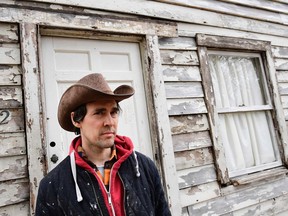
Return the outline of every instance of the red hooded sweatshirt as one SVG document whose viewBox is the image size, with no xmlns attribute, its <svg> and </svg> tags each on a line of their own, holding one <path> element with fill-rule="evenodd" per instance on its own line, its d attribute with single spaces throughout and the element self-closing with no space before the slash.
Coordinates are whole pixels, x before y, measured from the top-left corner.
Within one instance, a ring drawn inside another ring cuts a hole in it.
<svg viewBox="0 0 288 216">
<path fill-rule="evenodd" d="M 81 146 L 81 136 L 76 137 L 72 142 L 70 146 L 70 155 L 74 152 L 76 164 L 81 167 L 93 174 L 98 182 L 100 186 L 105 203 L 110 215 L 125 215 L 124 204 L 123 200 L 124 198 L 124 191 L 122 183 L 119 176 L 117 172 L 123 162 L 132 154 L 133 150 L 133 143 L 128 137 L 116 135 L 115 142 L 114 141 L 116 148 L 117 160 L 114 164 L 111 170 L 110 175 L 109 191 L 107 191 L 102 180 L 98 176 L 93 168 L 78 154 L 77 149 L 80 144 Z"/>
</svg>

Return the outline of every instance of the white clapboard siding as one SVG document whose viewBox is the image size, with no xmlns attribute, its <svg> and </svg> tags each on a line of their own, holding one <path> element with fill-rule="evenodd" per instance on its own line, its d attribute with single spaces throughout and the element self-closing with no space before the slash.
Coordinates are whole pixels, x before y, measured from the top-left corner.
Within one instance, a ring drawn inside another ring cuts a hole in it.
<svg viewBox="0 0 288 216">
<path fill-rule="evenodd" d="M 21 70 L 19 66 L 14 65 L 0 65 L 0 86 L 3 85 L 7 86 L 14 85 L 21 85 Z"/>
<path fill-rule="evenodd" d="M 26 179 L 19 179 L 17 180 L 12 180 L 8 181 L 0 182 L 0 189 L 1 193 L 0 200 L 0 207 L 4 206 L 7 206 L 16 203 L 16 204 L 24 201 L 27 201 L 29 198 L 29 181 Z M 23 210 L 22 208 L 23 214 L 28 215 L 28 211 L 25 211 L 26 207 L 25 206 L 27 205 L 23 204 L 24 208 Z M 16 208 L 19 207 L 17 204 L 15 207 Z M 0 208 L 0 211 L 4 211 L 5 209 L 3 210 Z M 16 210 L 16 212 L 20 210 L 18 209 L 19 210 L 14 209 Z M 15 216 L 18 215 L 19 214 L 15 214 Z M 14 212 L 11 210 L 10 210 L 10 211 Z"/>
<path fill-rule="evenodd" d="M 29 211 L 29 201 L 24 201 L 26 202 L 22 202 L 11 205 L 7 205 L 7 206 L 0 207 L 0 215 L 7 216 L 27 216 Z"/>
<path fill-rule="evenodd" d="M 200 73 L 199 68 L 198 66 L 180 66 L 168 65 L 164 65 L 162 66 L 163 70 L 163 78 L 165 82 L 172 81 L 201 81 L 201 77 Z"/>
<path fill-rule="evenodd" d="M 181 65 L 199 65 L 198 57 L 196 51 L 184 51 L 166 50 L 162 50 L 160 51 L 162 64 L 166 64 Z"/>
<path fill-rule="evenodd" d="M 1 161 L 0 166 L 0 181 L 7 181 L 7 180 L 23 178 L 28 176 L 27 171 L 27 159 L 26 155 L 18 155 L 20 156 L 2 157 L 0 159 Z"/>
<path fill-rule="evenodd" d="M 288 193 L 287 182 L 288 184 L 288 178 L 283 178 L 278 180 L 257 185 L 257 187 L 248 187 L 245 189 L 240 190 L 236 193 L 232 193 L 225 196 L 218 197 L 217 199 L 208 200 L 188 207 L 189 213 L 192 215 L 222 215 L 230 213 L 259 203 L 267 201 L 274 198 L 279 197 Z"/>
<path fill-rule="evenodd" d="M 288 47 L 280 46 L 272 46 L 272 54 L 274 58 L 288 58 Z M 281 44 L 284 45 L 286 44 Z"/>
<path fill-rule="evenodd" d="M 213 160 L 212 149 L 210 148 L 199 148 L 201 149 L 188 150 L 190 151 L 175 152 L 175 158 L 176 166 L 176 170 L 181 170 L 199 166 L 210 165 L 208 164 L 213 164 Z"/>
<path fill-rule="evenodd" d="M 275 65 L 276 70 L 288 70 L 288 59 L 282 58 L 276 58 L 278 59 L 274 59 Z"/>
<path fill-rule="evenodd" d="M 189 98 L 185 99 L 171 99 L 167 100 L 167 106 L 169 115 L 179 115 L 194 114 L 198 114 L 207 113 L 207 111 L 204 100 L 203 98 Z"/>
<path fill-rule="evenodd" d="M 185 151 L 190 150 L 204 148 L 213 146 L 212 145 L 212 143 L 209 132 L 207 131 L 200 131 L 198 132 L 193 132 L 178 134 L 174 134 L 172 137 L 173 144 L 174 150 L 175 153 L 179 151 Z"/>
<path fill-rule="evenodd" d="M 219 197 L 221 193 L 220 190 L 219 185 L 216 181 L 212 181 L 214 182 L 211 182 L 199 185 L 192 187 L 190 187 L 180 190 L 180 198 L 182 207 L 184 207 L 192 205 L 198 203 L 215 198 Z"/>
<path fill-rule="evenodd" d="M 10 42 L 10 43 L 14 42 L 18 42 L 18 28 L 17 24 L 5 23 L 1 23 L 0 28 L 0 42 Z"/>
<path fill-rule="evenodd" d="M 0 133 L 1 147 L 0 155 L 0 159 L 1 161 L 1 157 L 13 156 L 20 155 L 25 155 L 26 153 L 26 146 L 24 132 L 22 133 Z"/>
<path fill-rule="evenodd" d="M 18 44 L 4 44 L 1 46 L 0 53 L 0 64 L 20 64 L 20 49 Z"/>
<path fill-rule="evenodd" d="M 8 108 L 10 109 L 0 109 L 0 123 L 1 121 L 0 128 L 0 133 L 19 132 L 25 131 L 24 130 L 24 126 L 23 115 L 24 117 L 23 109 L 12 109 Z"/>
<path fill-rule="evenodd" d="M 193 115 L 175 116 L 170 116 L 169 121 L 170 119 L 170 126 L 172 134 L 181 134 L 208 130 L 209 128 L 208 120 L 207 115 L 203 114 L 204 115 L 198 114 L 197 115 Z"/>
<path fill-rule="evenodd" d="M 201 82 L 166 82 L 165 85 L 166 97 L 167 99 L 172 98 L 196 98 L 203 97 L 204 95 Z"/>
<path fill-rule="evenodd" d="M 216 173 L 214 165 L 204 165 L 206 166 L 195 167 L 182 170 L 180 170 L 177 172 L 178 178 L 179 188 L 182 189 L 189 187 L 198 185 L 210 182 L 216 181 Z"/>
<path fill-rule="evenodd" d="M 183 50 L 196 50 L 197 48 L 195 40 L 195 38 L 187 37 L 178 37 L 176 38 L 159 38 L 159 47 L 161 50 L 166 49 Z"/>
<path fill-rule="evenodd" d="M 22 107 L 23 103 L 22 96 L 22 90 L 21 86 L 8 86 L 2 87 L 0 85 L 0 93 L 1 91 L 0 98 L 0 109 L 9 108 L 15 108 Z"/>
<path fill-rule="evenodd" d="M 277 80 L 279 84 L 280 82 L 283 83 L 288 82 L 288 70 L 284 70 L 280 71 L 277 71 L 276 74 Z"/>
</svg>

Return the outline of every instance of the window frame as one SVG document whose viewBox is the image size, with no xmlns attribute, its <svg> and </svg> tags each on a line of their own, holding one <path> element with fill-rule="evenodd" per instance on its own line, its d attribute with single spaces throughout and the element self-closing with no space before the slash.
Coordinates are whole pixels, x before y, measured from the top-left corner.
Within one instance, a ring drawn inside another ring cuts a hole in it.
<svg viewBox="0 0 288 216">
<path fill-rule="evenodd" d="M 288 151 L 287 142 L 287 132 L 283 108 L 281 102 L 277 84 L 274 63 L 272 55 L 271 46 L 270 42 L 240 38 L 210 35 L 201 34 L 197 34 L 196 39 L 201 73 L 206 105 L 207 107 L 210 126 L 210 130 L 215 156 L 215 164 L 216 166 L 218 179 L 221 184 L 228 184 L 233 183 L 233 179 L 229 175 L 228 169 L 226 163 L 225 152 L 218 126 L 219 120 L 217 109 L 215 105 L 215 100 L 214 91 L 212 83 L 212 78 L 210 73 L 208 51 L 212 50 L 233 52 L 237 53 L 259 53 L 261 57 L 267 84 L 268 92 L 272 107 L 271 113 L 280 155 L 283 164 L 287 166 Z M 237 176 L 237 182 L 241 177 Z M 251 181 L 255 179 L 255 177 L 251 177 Z M 247 175 L 242 176 L 247 178 Z M 271 169 L 278 168 L 275 167 Z"/>
</svg>

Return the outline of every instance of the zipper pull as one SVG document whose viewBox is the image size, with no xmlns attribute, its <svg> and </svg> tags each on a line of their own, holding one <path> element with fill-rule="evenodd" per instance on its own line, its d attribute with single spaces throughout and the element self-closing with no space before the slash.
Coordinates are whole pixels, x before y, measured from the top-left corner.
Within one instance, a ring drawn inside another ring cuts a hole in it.
<svg viewBox="0 0 288 216">
<path fill-rule="evenodd" d="M 108 198 L 108 202 L 111 207 L 112 201 L 110 192 L 107 192 Z"/>
</svg>

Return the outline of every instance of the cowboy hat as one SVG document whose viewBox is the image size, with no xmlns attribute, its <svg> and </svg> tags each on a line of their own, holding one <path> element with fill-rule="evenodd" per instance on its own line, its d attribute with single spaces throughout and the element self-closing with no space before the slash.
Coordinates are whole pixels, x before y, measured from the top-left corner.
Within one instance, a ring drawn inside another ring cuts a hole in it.
<svg viewBox="0 0 288 216">
<path fill-rule="evenodd" d="M 94 73 L 83 77 L 77 82 L 68 88 L 63 94 L 60 100 L 58 108 L 58 120 L 61 127 L 66 130 L 73 132 L 74 130 L 74 126 L 71 120 L 71 114 L 75 109 L 84 104 L 91 102 L 102 100 L 114 100 L 117 102 L 119 102 L 127 98 L 128 98 L 134 94 L 134 89 L 130 86 L 126 85 L 122 85 L 118 87 L 112 92 L 107 82 L 102 75 L 98 73 Z"/>
</svg>

